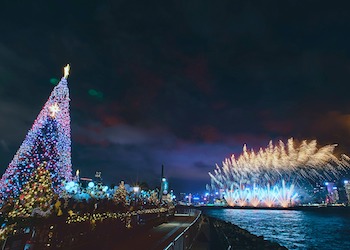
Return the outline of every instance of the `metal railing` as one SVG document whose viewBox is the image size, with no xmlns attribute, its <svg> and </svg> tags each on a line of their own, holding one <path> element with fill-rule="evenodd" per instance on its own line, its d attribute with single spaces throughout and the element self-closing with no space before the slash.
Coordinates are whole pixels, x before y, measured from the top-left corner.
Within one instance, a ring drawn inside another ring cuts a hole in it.
<svg viewBox="0 0 350 250">
<path fill-rule="evenodd" d="M 164 250 L 179 250 L 190 249 L 199 231 L 200 227 L 200 222 L 201 212 L 200 210 L 192 209 L 181 209 L 176 211 L 178 212 L 174 215 L 178 214 L 192 216 L 196 216 L 195 220 L 182 232 L 166 247 L 165 246 Z"/>
</svg>

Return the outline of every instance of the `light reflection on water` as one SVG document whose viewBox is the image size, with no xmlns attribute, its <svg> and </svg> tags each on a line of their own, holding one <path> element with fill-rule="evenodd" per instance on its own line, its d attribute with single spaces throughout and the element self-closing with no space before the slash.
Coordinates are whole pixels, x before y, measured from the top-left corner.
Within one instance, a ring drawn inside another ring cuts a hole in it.
<svg viewBox="0 0 350 250">
<path fill-rule="evenodd" d="M 278 210 L 229 209 L 228 209 L 215 209 L 205 211 L 205 213 L 212 216 L 232 223 L 256 235 L 263 235 L 265 239 L 277 242 L 289 249 L 350 249 L 350 218 L 341 215 L 327 214 L 322 214 L 311 212 L 298 211 Z"/>
</svg>

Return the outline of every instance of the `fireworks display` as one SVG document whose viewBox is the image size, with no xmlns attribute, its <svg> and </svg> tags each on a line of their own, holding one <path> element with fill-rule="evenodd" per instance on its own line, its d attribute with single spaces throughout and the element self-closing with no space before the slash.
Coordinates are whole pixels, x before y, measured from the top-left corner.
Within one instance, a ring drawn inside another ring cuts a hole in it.
<svg viewBox="0 0 350 250">
<path fill-rule="evenodd" d="M 291 137 L 286 144 L 281 141 L 275 146 L 271 140 L 267 148 L 255 152 L 254 150 L 248 151 L 246 145 L 244 145 L 242 154 L 237 158 L 233 155 L 229 158 L 224 159 L 221 169 L 217 164 L 214 173 L 209 173 L 211 180 L 211 189 L 225 189 L 225 198 L 229 205 L 233 206 L 236 205 L 243 206 L 247 205 L 256 206 L 286 206 L 291 204 L 296 196 L 293 186 L 301 180 L 316 181 L 339 178 L 342 173 L 349 169 L 350 158 L 342 154 L 339 160 L 334 154 L 334 150 L 337 145 L 327 145 L 318 149 L 316 139 L 309 142 L 305 140 L 297 147 Z"/>
</svg>

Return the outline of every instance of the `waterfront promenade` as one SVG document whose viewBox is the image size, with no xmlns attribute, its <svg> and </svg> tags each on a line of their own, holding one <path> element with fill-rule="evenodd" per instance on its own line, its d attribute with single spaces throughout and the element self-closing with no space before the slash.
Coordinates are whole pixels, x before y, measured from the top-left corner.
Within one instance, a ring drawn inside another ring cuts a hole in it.
<svg viewBox="0 0 350 250">
<path fill-rule="evenodd" d="M 256 249 L 267 250 L 283 250 L 287 249 L 277 243 L 266 240 L 261 236 L 257 236 L 250 233 L 246 230 L 242 229 L 237 226 L 206 215 L 195 209 L 189 209 L 184 213 L 178 213 L 171 217 L 170 216 L 168 221 L 156 226 L 148 228 L 144 228 L 138 231 L 133 231 L 133 233 L 122 238 L 117 237 L 109 241 L 104 241 L 103 244 L 97 242 L 89 247 L 83 249 L 122 249 L 133 250 L 139 249 L 162 250 L 181 250 L 185 249 L 198 250 L 208 250 L 212 249 L 219 250 L 233 249 L 240 250 L 244 249 L 249 250 Z"/>
<path fill-rule="evenodd" d="M 91 244 L 84 247 L 84 249 L 126 249 L 130 250 L 137 249 L 151 249 L 155 250 L 160 249 L 185 249 L 190 248 L 195 249 L 194 244 L 198 245 L 195 241 L 200 230 L 202 222 L 201 213 L 190 209 L 188 213 L 178 213 L 171 217 L 165 222 L 159 225 L 152 227 L 144 227 L 139 230 L 135 230 L 132 234 L 127 234 L 122 237 L 118 237 L 118 231 L 116 235 L 110 239 L 105 241 L 95 241 Z M 210 249 L 201 247 L 197 249 Z"/>
<path fill-rule="evenodd" d="M 103 244 L 96 242 L 90 246 L 83 249 L 120 249 L 133 250 L 139 249 L 162 250 L 181 250 L 185 249 L 198 250 L 208 250 L 212 249 L 219 250 L 233 249 L 240 250 L 244 249 L 249 250 L 255 249 L 266 250 L 283 250 L 287 249 L 277 243 L 266 240 L 261 236 L 257 236 L 233 224 L 205 215 L 194 209 L 189 209 L 188 213 L 176 214 L 172 217 L 169 217 L 168 221 L 156 226 L 142 229 L 138 231 L 133 231 L 133 233 L 122 238 L 115 237 L 109 241 L 104 241 Z"/>
<path fill-rule="evenodd" d="M 279 249 L 286 249 L 276 244 L 272 244 L 264 239 L 262 236 L 258 237 L 230 223 L 225 222 L 204 214 L 200 210 L 191 208 L 177 207 L 175 213 L 167 211 L 160 213 L 148 214 L 145 218 L 145 214 L 137 215 L 131 215 L 130 220 L 130 227 L 125 227 L 125 220 L 112 219 L 100 220 L 101 218 L 96 217 L 99 214 L 94 214 L 96 219 L 86 218 L 86 221 L 82 221 L 86 216 L 80 216 L 80 222 L 76 223 L 72 223 L 72 219 L 49 218 L 30 221 L 27 224 L 29 232 L 16 234 L 8 237 L 3 246 L 3 249 L 18 249 L 13 247 L 23 245 L 37 249 L 60 249 L 75 250 L 82 249 L 86 250 L 93 249 L 122 249 L 131 250 L 135 249 L 172 250 L 193 249 L 191 250 L 228 249 Z M 71 220 L 71 223 L 64 223 Z"/>
<path fill-rule="evenodd" d="M 121 242 L 118 242 L 114 247 L 109 249 L 164 249 L 168 246 L 187 228 L 193 223 L 196 217 L 192 216 L 176 216 L 168 222 L 160 225 L 138 233 L 137 235 L 133 235 Z"/>
</svg>

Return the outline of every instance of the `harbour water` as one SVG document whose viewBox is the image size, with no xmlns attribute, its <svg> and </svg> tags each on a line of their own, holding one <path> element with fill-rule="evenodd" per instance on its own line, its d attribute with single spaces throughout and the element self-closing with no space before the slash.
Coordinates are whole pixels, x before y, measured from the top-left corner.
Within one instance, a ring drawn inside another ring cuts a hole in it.
<svg viewBox="0 0 350 250">
<path fill-rule="evenodd" d="M 211 209 L 204 212 L 211 216 L 234 224 L 258 236 L 262 235 L 267 240 L 276 242 L 290 249 L 316 249 L 333 250 L 337 249 L 341 250 L 350 249 L 350 216 L 345 214 L 327 213 L 321 213 L 310 211 L 276 210 L 242 209 Z"/>
</svg>

